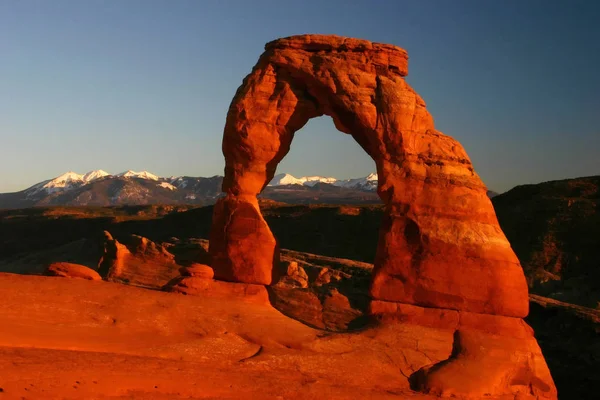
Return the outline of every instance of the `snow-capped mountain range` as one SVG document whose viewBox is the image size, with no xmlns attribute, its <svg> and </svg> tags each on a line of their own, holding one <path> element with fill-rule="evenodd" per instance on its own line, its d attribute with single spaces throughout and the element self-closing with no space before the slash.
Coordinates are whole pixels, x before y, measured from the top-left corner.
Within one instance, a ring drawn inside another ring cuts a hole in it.
<svg viewBox="0 0 600 400">
<path fill-rule="evenodd" d="M 19 192 L 0 194 L 0 208 L 22 208 L 34 206 L 101 206 L 147 204 L 190 204 L 207 205 L 212 204 L 223 195 L 221 188 L 223 176 L 205 177 L 176 176 L 170 177 L 160 177 L 147 171 L 138 172 L 130 170 L 116 174 L 112 174 L 104 170 L 95 170 L 82 174 L 70 171 L 52 179 L 45 180 Z M 380 201 L 376 193 L 377 175 L 373 174 L 361 178 L 342 180 L 331 177 L 315 176 L 308 176 L 297 178 L 289 174 L 279 174 L 270 182 L 261 195 L 264 198 L 291 203 L 332 203 L 337 204 L 376 203 Z"/>
<path fill-rule="evenodd" d="M 44 181 L 18 192 L 0 194 L 0 208 L 23 208 L 35 206 L 105 206 L 155 204 L 184 204 L 207 205 L 214 204 L 223 194 L 221 189 L 223 176 L 204 177 L 176 176 L 170 177 L 160 177 L 147 171 L 136 172 L 131 170 L 113 175 L 103 170 L 95 170 L 82 174 L 70 171 L 55 178 Z M 361 178 L 349 179 L 337 179 L 332 177 L 316 176 L 295 177 L 289 174 L 282 173 L 275 176 L 260 195 L 260 198 L 294 204 L 380 204 L 381 200 L 377 194 L 378 176 L 374 173 Z"/>
<path fill-rule="evenodd" d="M 71 171 L 67 172 L 55 178 L 38 183 L 25 190 L 26 194 L 30 196 L 37 195 L 42 191 L 48 194 L 79 188 L 98 180 L 109 177 L 132 178 L 143 179 L 157 182 L 157 186 L 170 190 L 185 189 L 189 184 L 189 177 L 160 177 L 147 171 L 142 171 L 138 172 L 130 170 L 113 175 L 103 170 L 96 170 L 81 174 Z M 333 177 L 311 176 L 305 176 L 297 178 L 292 175 L 286 173 L 282 173 L 275 176 L 268 186 L 299 185 L 313 187 L 317 184 L 322 183 L 340 187 L 371 191 L 377 189 L 377 174 L 373 173 L 365 177 L 352 179 L 342 180 Z"/>
<path fill-rule="evenodd" d="M 338 178 L 317 176 L 306 176 L 297 178 L 289 174 L 283 173 L 275 176 L 268 186 L 297 185 L 309 186 L 312 187 L 319 183 L 324 183 L 339 187 L 349 188 L 372 191 L 377 189 L 378 177 L 376 173 L 369 174 L 367 177 L 342 180 L 336 179 Z"/>
<path fill-rule="evenodd" d="M 103 170 L 93 170 L 82 175 L 71 171 L 65 173 L 55 178 L 38 183 L 27 189 L 24 191 L 29 195 L 35 195 L 42 191 L 50 194 L 55 192 L 68 190 L 80 187 L 100 179 L 113 176 L 109 173 Z M 159 181 L 159 177 L 146 171 L 137 172 L 130 170 L 114 175 L 115 177 L 132 178 L 138 178 Z"/>
</svg>

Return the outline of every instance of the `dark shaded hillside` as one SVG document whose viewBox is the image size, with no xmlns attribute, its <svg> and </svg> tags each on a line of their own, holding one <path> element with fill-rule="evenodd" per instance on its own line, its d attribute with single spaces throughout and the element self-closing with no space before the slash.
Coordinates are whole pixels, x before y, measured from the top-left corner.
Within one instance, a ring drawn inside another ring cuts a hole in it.
<svg viewBox="0 0 600 400">
<path fill-rule="evenodd" d="M 379 228 L 383 215 L 383 206 L 280 206 L 272 207 L 264 206 L 263 211 L 265 218 L 278 241 L 281 247 L 333 257 L 339 257 L 372 263 L 375 257 Z"/>
<path fill-rule="evenodd" d="M 172 237 L 186 237 L 208 238 L 212 216 L 212 206 L 195 208 L 191 206 L 166 206 L 79 207 L 55 207 L 0 211 L 0 261 L 8 257 L 34 250 L 44 250 L 85 238 L 95 238 L 106 229 L 118 238 L 123 235 L 136 234 L 158 241 L 165 241 Z M 326 206 L 304 205 L 296 206 L 276 204 L 266 201 L 262 207 L 265 218 L 279 242 L 281 247 L 335 257 L 347 258 L 373 263 L 378 237 L 378 231 L 382 214 L 382 206 Z"/>
<path fill-rule="evenodd" d="M 15 193 L 0 193 L 0 209 L 14 209 L 38 206 L 44 207 L 51 206 L 106 206 L 157 205 L 181 205 L 192 204 L 197 206 L 214 204 L 219 197 L 223 196 L 221 189 L 223 177 L 215 176 L 207 178 L 201 177 L 183 177 L 158 180 L 112 176 L 107 176 L 85 184 L 80 183 L 67 190 L 47 190 L 34 187 Z M 325 183 L 318 183 L 312 186 L 294 185 L 269 186 L 261 193 L 260 198 L 295 204 L 380 204 L 381 200 L 375 191 L 353 188 L 340 187 Z"/>
<path fill-rule="evenodd" d="M 222 177 L 201 178 L 183 177 L 176 181 L 181 187 L 177 188 L 165 180 L 156 181 L 151 179 L 127 178 L 116 176 L 109 176 L 95 180 L 90 183 L 76 185 L 68 190 L 47 190 L 34 187 L 15 193 L 0 193 L 0 209 L 22 208 L 36 206 L 61 206 L 65 207 L 82 206 L 106 207 L 124 205 L 146 205 L 185 204 L 206 205 L 213 204 L 221 194 Z"/>
<path fill-rule="evenodd" d="M 565 301 L 595 308 L 600 300 L 600 176 L 580 178 L 519 186 L 492 199 L 501 226 L 522 264 L 528 278 L 532 292 Z"/>
<path fill-rule="evenodd" d="M 293 185 L 271 186 L 267 186 L 260 195 L 260 198 L 267 199 L 293 204 L 317 204 L 321 203 L 332 204 L 381 204 L 381 200 L 376 191 L 356 190 L 358 189 L 340 187 L 325 183 L 318 183 L 312 186 Z"/>
<path fill-rule="evenodd" d="M 119 233 L 151 232 L 154 230 L 161 231 L 162 217 L 169 214 L 187 211 L 191 206 L 168 206 L 133 206 L 111 207 L 42 207 L 14 210 L 0 210 L 0 261 L 17 255 L 34 251 L 50 249 L 83 239 L 92 239 L 101 238 L 104 230 Z M 205 208 L 209 222 L 212 208 Z M 206 226 L 206 219 L 197 225 Z"/>
</svg>

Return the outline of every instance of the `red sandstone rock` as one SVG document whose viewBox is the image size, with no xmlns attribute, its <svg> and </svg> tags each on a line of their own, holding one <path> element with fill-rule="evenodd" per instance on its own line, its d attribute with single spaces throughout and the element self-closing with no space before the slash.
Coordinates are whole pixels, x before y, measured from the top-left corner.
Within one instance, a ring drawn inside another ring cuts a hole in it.
<svg viewBox="0 0 600 400">
<path fill-rule="evenodd" d="M 379 178 L 378 193 L 386 205 L 386 219 L 382 226 L 371 291 L 372 296 L 377 299 L 426 306 L 524 318 L 528 311 L 527 286 L 520 264 L 499 226 L 485 187 L 475 172 L 467 154 L 457 141 L 437 131 L 423 100 L 403 79 L 407 74 L 407 53 L 398 47 L 336 36 L 302 35 L 277 40 L 267 44 L 257 64 L 238 90 L 229 109 L 223 139 L 223 151 L 226 161 L 223 189 L 228 195 L 215 206 L 210 249 L 216 278 L 240 282 L 270 284 L 277 260 L 276 243 L 258 208 L 256 197 L 272 178 L 278 164 L 289 150 L 294 134 L 311 118 L 328 114 L 340 131 L 351 135 L 375 161 Z"/>
<path fill-rule="evenodd" d="M 298 265 L 298 262 L 294 261 L 282 261 L 282 266 L 285 270 L 285 275 L 284 273 L 279 282 L 284 281 L 283 283 L 293 287 L 308 288 L 308 276 L 303 268 Z"/>
<path fill-rule="evenodd" d="M 344 274 L 338 270 L 326 268 L 321 268 L 318 273 L 315 280 L 315 285 L 319 286 L 328 284 L 332 282 L 339 282 L 343 278 Z"/>
<path fill-rule="evenodd" d="M 216 279 L 227 281 L 269 285 L 276 280 L 277 269 L 272 267 L 279 261 L 279 253 L 276 242 L 260 211 L 256 197 L 228 196 L 217 202 L 214 208 L 213 223 L 210 234 L 210 245 L 209 250 Z"/>
<path fill-rule="evenodd" d="M 175 261 L 175 256 L 163 245 L 155 243 L 144 237 L 136 235 L 130 235 L 124 238 L 125 244 L 120 243 L 105 231 L 105 251 L 100 263 L 100 269 L 109 281 L 124 282 L 128 284 L 153 288 L 160 288 L 179 274 L 179 266 Z"/>
<path fill-rule="evenodd" d="M 367 310 L 369 301 L 368 290 L 369 279 L 364 275 L 369 275 L 373 267 L 369 264 L 344 259 L 340 259 L 287 250 L 282 250 L 282 261 L 280 265 L 282 276 L 275 285 L 271 285 L 269 292 L 271 304 L 285 315 L 302 322 L 310 326 L 334 332 L 345 332 L 365 327 L 368 322 Z"/>
<path fill-rule="evenodd" d="M 522 319 L 509 317 L 473 313 L 451 310 L 424 308 L 407 304 L 376 301 L 371 302 L 371 313 L 385 321 L 396 320 L 406 325 L 415 325 L 429 327 L 453 335 L 452 351 L 448 359 L 430 363 L 422 367 L 411 375 L 410 379 L 413 389 L 444 397 L 475 398 L 475 399 L 507 395 L 525 398 L 555 399 L 557 395 L 554 383 L 539 347 L 533 335 L 533 331 Z"/>
<path fill-rule="evenodd" d="M 74 278 L 78 278 L 90 280 L 102 280 L 101 276 L 97 272 L 90 268 L 82 265 L 64 262 L 57 262 L 49 265 L 46 272 L 47 275 L 54 276 Z"/>
<path fill-rule="evenodd" d="M 182 267 L 179 270 L 181 276 L 187 276 L 208 279 L 212 279 L 214 276 L 214 271 L 210 266 L 201 264 L 194 263 L 188 266 Z"/>
<path fill-rule="evenodd" d="M 272 178 L 278 164 L 288 152 L 295 132 L 311 118 L 328 114 L 340 131 L 351 135 L 376 163 L 379 179 L 378 194 L 386 205 L 370 290 L 372 298 L 371 313 L 385 320 L 400 320 L 391 336 L 410 330 L 416 341 L 394 341 L 385 349 L 389 357 L 404 358 L 413 388 L 436 395 L 477 398 L 493 396 L 556 398 L 556 389 L 531 329 L 519 318 L 528 314 L 528 296 L 525 278 L 519 262 L 499 226 L 485 186 L 475 172 L 467 154 L 458 142 L 436 130 L 423 100 L 404 80 L 407 73 L 406 51 L 393 46 L 334 36 L 302 35 L 277 40 L 266 45 L 265 51 L 234 97 L 228 113 L 223 140 L 223 151 L 226 161 L 223 189 L 227 196 L 215 206 L 210 248 L 216 278 L 238 282 L 270 284 L 278 262 L 277 244 L 259 210 L 256 197 Z M 325 325 L 325 320 L 351 309 L 350 299 L 336 289 L 317 301 L 317 289 L 342 282 L 325 269 L 316 276 L 315 289 L 299 291 L 292 287 L 273 287 L 273 298 L 278 308 L 317 326 Z M 299 312 L 299 302 L 310 301 L 308 312 Z M 422 345 L 436 357 L 424 356 Z M 413 349 L 412 362 L 408 363 L 406 354 Z M 341 321 L 339 328 L 349 326 L 347 321 Z"/>
<path fill-rule="evenodd" d="M 268 305 L 269 301 L 268 293 L 265 287 L 261 285 L 245 284 L 239 284 L 208 279 L 201 277 L 186 277 L 185 276 L 175 278 L 163 287 L 164 291 L 205 297 L 238 298 L 246 301 Z"/>
</svg>

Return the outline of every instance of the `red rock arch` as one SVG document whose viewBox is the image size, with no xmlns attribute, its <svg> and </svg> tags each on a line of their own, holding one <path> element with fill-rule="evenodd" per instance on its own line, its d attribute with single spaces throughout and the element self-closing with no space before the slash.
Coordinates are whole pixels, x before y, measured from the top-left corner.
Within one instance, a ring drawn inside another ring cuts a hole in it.
<svg viewBox="0 0 600 400">
<path fill-rule="evenodd" d="M 407 74 L 407 53 L 398 47 L 336 36 L 302 35 L 269 42 L 256 65 L 237 91 L 229 109 L 223 139 L 223 151 L 226 162 L 223 190 L 227 196 L 216 203 L 210 240 L 210 251 L 216 279 L 269 285 L 273 281 L 278 254 L 276 241 L 260 212 L 256 197 L 274 176 L 277 165 L 288 152 L 295 132 L 311 118 L 329 114 L 338 130 L 351 135 L 374 160 L 379 178 L 378 193 L 385 204 L 385 219 L 381 227 L 371 291 L 374 299 L 424 306 L 517 317 L 526 317 L 528 310 L 527 286 L 521 266 L 499 226 L 485 186 L 475 172 L 467 154 L 456 140 L 435 130 L 433 120 L 421 98 L 403 79 Z"/>
</svg>

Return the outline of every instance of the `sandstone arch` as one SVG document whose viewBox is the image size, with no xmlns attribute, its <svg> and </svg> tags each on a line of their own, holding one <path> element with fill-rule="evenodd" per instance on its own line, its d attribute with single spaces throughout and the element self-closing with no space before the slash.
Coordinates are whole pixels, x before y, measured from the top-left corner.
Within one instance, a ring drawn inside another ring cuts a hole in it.
<svg viewBox="0 0 600 400">
<path fill-rule="evenodd" d="M 528 293 L 523 271 L 499 225 L 484 186 L 461 145 L 453 139 L 435 130 L 433 120 L 420 96 L 403 80 L 407 73 L 407 53 L 394 46 L 335 36 L 303 35 L 280 39 L 269 43 L 252 71 L 244 80 L 230 105 L 223 137 L 223 151 L 226 162 L 223 190 L 227 195 L 215 205 L 209 247 L 215 278 L 229 281 L 268 285 L 276 278 L 278 255 L 277 243 L 261 214 L 256 197 L 272 178 L 277 165 L 288 152 L 295 132 L 311 118 L 327 115 L 332 118 L 337 129 L 352 136 L 375 162 L 379 178 L 378 193 L 385 204 L 385 217 L 381 228 L 371 287 L 371 313 L 384 320 L 401 321 L 400 325 L 389 324 L 396 333 L 413 332 L 420 340 L 425 337 L 450 347 L 430 360 L 411 359 L 415 368 L 407 382 L 414 389 L 436 395 L 475 398 L 556 398 L 556 389 L 532 331 L 521 318 L 528 313 Z M 400 341 L 397 345 L 405 358 L 413 343 Z"/>
<path fill-rule="evenodd" d="M 375 161 L 379 178 L 378 194 L 386 205 L 386 216 L 381 228 L 371 292 L 373 299 L 422 306 L 524 318 L 528 311 L 528 296 L 526 282 L 519 262 L 499 226 L 485 186 L 475 172 L 467 154 L 457 141 L 435 130 L 433 120 L 420 96 L 406 82 L 408 54 L 398 47 L 336 36 L 303 35 L 276 40 L 267 44 L 256 65 L 240 86 L 230 106 L 223 137 L 223 151 L 226 162 L 223 190 L 226 194 L 215 207 L 209 247 L 216 279 L 269 285 L 273 280 L 278 254 L 276 241 L 261 215 L 256 197 L 273 177 L 277 165 L 288 152 L 294 135 L 310 118 L 327 115 L 332 118 L 337 129 L 352 136 Z"/>
</svg>

